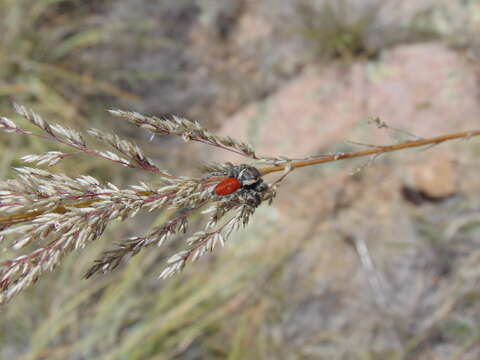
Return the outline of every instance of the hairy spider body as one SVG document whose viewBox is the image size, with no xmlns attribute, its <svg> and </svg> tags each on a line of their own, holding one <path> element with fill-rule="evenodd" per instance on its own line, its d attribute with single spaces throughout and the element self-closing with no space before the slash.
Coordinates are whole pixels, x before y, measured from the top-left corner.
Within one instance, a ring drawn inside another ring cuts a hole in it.
<svg viewBox="0 0 480 360">
<path fill-rule="evenodd" d="M 243 164 L 238 166 L 233 166 L 225 173 L 220 174 L 222 175 L 228 177 L 214 187 L 214 194 L 221 196 L 227 196 L 235 193 L 241 197 L 245 202 L 255 207 L 256 207 L 262 202 L 262 194 L 268 187 L 264 182 L 258 169 L 252 166 Z"/>
</svg>

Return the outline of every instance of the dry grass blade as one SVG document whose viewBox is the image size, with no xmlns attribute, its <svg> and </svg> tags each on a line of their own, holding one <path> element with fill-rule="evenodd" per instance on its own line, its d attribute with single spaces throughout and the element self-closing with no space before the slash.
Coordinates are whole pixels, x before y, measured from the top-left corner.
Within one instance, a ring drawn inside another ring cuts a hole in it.
<svg viewBox="0 0 480 360">
<path fill-rule="evenodd" d="M 159 277 L 167 278 L 181 271 L 189 261 L 194 261 L 215 248 L 219 244 L 223 246 L 232 233 L 246 226 L 260 204 L 272 201 L 282 180 L 295 168 L 365 156 L 374 156 L 403 149 L 433 145 L 456 139 L 466 139 L 480 135 L 480 130 L 471 131 L 412 141 L 386 146 L 371 146 L 366 150 L 293 160 L 288 158 L 258 157 L 251 146 L 228 137 L 217 136 L 204 129 L 199 123 L 180 118 L 163 119 L 117 110 L 110 113 L 127 119 L 139 127 L 144 128 L 155 134 L 180 136 L 187 141 L 195 141 L 274 165 L 260 170 L 250 165 L 216 164 L 204 167 L 202 176 L 197 178 L 178 177 L 158 168 L 137 145 L 116 135 L 92 129 L 88 133 L 99 141 L 111 147 L 114 151 L 92 149 L 81 132 L 56 124 L 51 124 L 29 109 L 16 105 L 16 112 L 40 130 L 39 134 L 28 131 L 7 117 L 0 117 L 0 129 L 8 133 L 16 133 L 33 136 L 75 149 L 72 153 L 50 151 L 40 155 L 26 155 L 22 160 L 39 165 L 53 166 L 61 160 L 79 154 L 99 157 L 130 168 L 145 170 L 155 174 L 158 184 L 154 186 L 141 183 L 122 190 L 110 183 L 103 184 L 91 176 L 70 177 L 36 168 L 16 168 L 17 177 L 0 183 L 0 240 L 4 247 L 9 246 L 18 251 L 29 247 L 31 251 L 0 264 L 0 303 L 5 303 L 44 274 L 59 265 L 66 254 L 85 247 L 97 239 L 113 221 L 132 218 L 142 211 L 167 211 L 172 213 L 170 219 L 141 236 L 135 236 L 119 242 L 117 248 L 105 252 L 86 273 L 86 277 L 113 270 L 129 257 L 154 244 L 161 245 L 177 234 L 186 234 L 186 248 L 171 256 Z M 206 217 L 204 229 L 192 234 L 187 234 L 188 218 L 199 212 Z M 283 170 L 283 175 L 271 184 L 264 183 L 262 175 Z"/>
<path fill-rule="evenodd" d="M 255 188 L 263 182 L 259 177 L 238 191 L 220 196 L 214 192 L 215 186 L 237 168 L 231 164 L 213 167 L 200 178 L 176 177 L 161 170 L 148 159 L 137 145 L 115 135 L 92 129 L 88 133 L 98 140 L 112 147 L 116 152 L 92 149 L 82 134 L 75 130 L 56 124 L 50 124 L 37 114 L 23 106 L 14 106 L 17 113 L 37 127 L 42 133 L 36 134 L 24 129 L 8 118 L 0 118 L 0 128 L 5 131 L 37 137 L 76 149 L 74 153 L 52 151 L 39 155 L 27 155 L 22 160 L 39 165 L 53 166 L 61 160 L 77 154 L 96 156 L 125 166 L 149 171 L 158 176 L 159 185 L 151 186 L 144 183 L 133 185 L 128 189 L 120 189 L 111 183 L 103 184 L 88 175 L 75 178 L 35 168 L 17 168 L 17 178 L 0 183 L 0 207 L 5 215 L 0 216 L 0 236 L 4 245 L 18 250 L 34 246 L 32 251 L 0 264 L 0 303 L 4 303 L 38 279 L 41 275 L 59 265 L 65 255 L 74 250 L 81 249 L 96 240 L 112 221 L 134 217 L 139 211 L 176 210 L 176 214 L 164 224 L 151 230 L 147 235 L 134 237 L 120 243 L 118 248 L 106 252 L 87 273 L 87 278 L 99 271 L 110 271 L 117 267 L 126 257 L 134 255 L 144 248 L 153 244 L 161 245 L 174 234 L 187 232 L 188 217 L 211 201 L 212 205 L 208 210 L 211 214 L 207 226 L 212 229 L 227 213 L 232 212 L 233 217 L 204 237 L 194 233 L 187 241 L 188 248 L 180 262 L 170 260 L 161 276 L 171 275 L 184 267 L 188 259 L 196 259 L 214 248 L 216 243 L 224 243 L 224 239 L 241 224 L 245 225 L 257 206 L 266 199 L 271 200 L 275 194 L 266 186 Z M 177 119 L 162 125 L 172 134 L 187 137 L 186 130 L 196 129 L 191 137 L 221 148 L 228 146 L 250 153 L 250 148 L 242 143 L 212 135 L 195 123 Z M 171 269 L 175 262 L 175 272 Z"/>
<path fill-rule="evenodd" d="M 151 132 L 155 135 L 173 135 L 182 137 L 184 141 L 195 141 L 217 147 L 255 160 L 259 159 L 251 145 L 236 140 L 230 137 L 223 137 L 212 134 L 201 126 L 197 121 L 193 121 L 183 118 L 174 116 L 170 119 L 166 118 L 160 118 L 153 116 L 145 116 L 139 113 L 116 110 L 108 110 L 114 116 L 125 118 L 135 125 Z"/>
</svg>

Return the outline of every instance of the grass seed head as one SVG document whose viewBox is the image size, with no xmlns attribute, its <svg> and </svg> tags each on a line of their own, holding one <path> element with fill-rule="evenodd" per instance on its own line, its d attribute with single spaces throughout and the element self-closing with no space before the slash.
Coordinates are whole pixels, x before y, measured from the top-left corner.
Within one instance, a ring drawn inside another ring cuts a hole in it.
<svg viewBox="0 0 480 360">
<path fill-rule="evenodd" d="M 88 131 L 87 136 L 75 130 L 56 124 L 51 124 L 32 111 L 22 106 L 15 105 L 16 112 L 36 127 L 39 132 L 31 132 L 18 125 L 12 120 L 4 117 L 0 117 L 0 130 L 38 137 L 74 151 L 51 151 L 38 155 L 25 155 L 22 160 L 35 166 L 16 168 L 16 178 L 0 182 L 0 240 L 3 247 L 11 247 L 17 251 L 33 246 L 32 251 L 0 263 L 0 303 L 4 303 L 33 283 L 40 277 L 60 265 L 65 255 L 73 251 L 84 248 L 101 236 L 112 221 L 132 218 L 142 211 L 169 211 L 172 216 L 163 224 L 153 228 L 144 235 L 131 237 L 117 243 L 115 247 L 105 252 L 86 273 L 87 278 L 98 272 L 112 271 L 125 260 L 152 245 L 160 246 L 177 235 L 185 235 L 186 247 L 169 258 L 159 278 L 167 278 L 181 271 L 189 261 L 196 260 L 219 245 L 223 246 L 233 232 L 247 225 L 256 208 L 264 201 L 271 201 L 275 195 L 274 189 L 263 183 L 259 170 L 249 165 L 217 164 L 204 166 L 201 177 L 195 178 L 176 176 L 162 170 L 147 157 L 138 145 L 113 134 L 94 129 Z M 202 127 L 199 123 L 176 117 L 167 119 L 145 116 L 137 113 L 112 110 L 113 115 L 125 118 L 134 124 L 157 135 L 173 135 L 182 137 L 186 141 L 196 141 L 245 156 L 251 159 L 260 160 L 251 146 L 231 138 L 217 136 Z M 121 165 L 155 174 L 158 185 L 136 184 L 122 190 L 112 183 L 103 184 L 92 176 L 84 175 L 76 178 L 44 170 L 40 166 L 52 167 L 64 159 L 81 155 L 98 157 Z M 258 175 L 258 179 L 244 181 L 238 190 L 223 196 L 218 195 L 213 191 L 221 180 L 233 176 L 241 179 L 246 169 Z M 188 219 L 197 212 L 206 216 L 204 229 L 188 236 Z M 88 135 L 111 149 L 93 148 L 87 139 Z"/>
</svg>

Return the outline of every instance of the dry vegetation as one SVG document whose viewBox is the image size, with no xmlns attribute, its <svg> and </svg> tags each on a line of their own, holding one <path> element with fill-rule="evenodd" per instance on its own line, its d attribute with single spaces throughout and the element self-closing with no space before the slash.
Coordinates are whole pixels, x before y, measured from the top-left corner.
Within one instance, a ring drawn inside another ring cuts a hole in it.
<svg viewBox="0 0 480 360">
<path fill-rule="evenodd" d="M 112 254 L 112 245 L 128 238 L 141 239 L 146 228 L 159 228 L 169 220 L 168 213 L 136 217 L 131 222 L 111 224 L 102 238 L 63 259 L 61 266 L 0 309 L 0 359 L 271 359 L 476 359 L 479 355 L 479 223 L 478 140 L 442 144 L 457 153 L 457 172 L 462 184 L 456 196 L 435 202 L 424 194 L 414 193 L 423 206 L 413 206 L 397 190 L 403 186 L 400 174 L 441 148 L 437 146 L 426 152 L 414 150 L 413 159 L 400 154 L 379 159 L 365 170 L 362 162 L 343 162 L 292 172 L 272 207 L 260 205 L 246 230 L 235 233 L 228 246 L 164 282 L 158 280 L 168 258 L 185 247 L 181 236 L 159 248 L 139 252 L 112 272 L 82 280 L 93 261 Z M 57 163 L 55 173 L 69 173 L 71 180 L 89 174 L 104 183 L 111 182 L 123 190 L 128 184 L 159 181 L 136 167 L 154 168 L 152 164 L 166 164 L 171 173 L 199 176 L 192 164 L 201 163 L 203 154 L 187 149 L 173 141 L 148 142 L 148 137 L 106 118 L 105 108 L 131 108 L 162 115 L 173 110 L 200 115 L 235 108 L 254 96 L 264 96 L 297 70 L 271 71 L 268 83 L 260 75 L 252 84 L 238 83 L 239 90 L 219 87 L 225 79 L 211 79 L 204 93 L 220 97 L 212 108 L 202 92 L 206 79 L 188 74 L 203 74 L 189 57 L 193 51 L 188 37 L 175 25 L 186 21 L 193 26 L 220 18 L 225 42 L 211 38 L 232 53 L 224 18 L 205 11 L 215 7 L 184 1 L 157 11 L 173 19 L 162 32 L 149 34 L 156 20 L 118 21 L 108 15 L 110 2 L 60 1 L 0 0 L 0 97 L 0 115 L 14 119 L 10 105 L 15 101 L 66 127 L 111 129 L 143 146 L 153 159 L 132 155 L 130 145 L 112 160 L 134 167 L 107 166 L 105 160 L 83 155 Z M 458 9 L 446 0 L 443 6 L 426 7 L 402 26 L 383 21 L 382 7 L 373 5 L 353 19 L 347 13 L 349 2 L 342 8 L 304 0 L 297 19 L 290 29 L 314 51 L 298 51 L 294 63 L 300 66 L 319 57 L 353 61 L 358 57 L 373 57 L 391 44 L 438 39 L 467 50 L 475 66 L 478 50 L 477 36 Z M 13 168 L 25 166 L 21 156 L 59 150 L 41 139 L 4 133 L 0 138 L 0 168 L 2 180 L 14 178 Z M 135 62 L 121 68 L 146 48 L 169 53 L 156 64 L 155 74 Z M 96 131 L 97 142 L 123 149 L 118 139 Z M 189 223 L 193 233 L 204 226 L 201 214 L 192 214 Z M 212 65 L 208 76 L 235 59 L 235 53 L 221 59 L 225 63 Z M 63 157 L 63 152 L 29 160 L 53 162 Z M 1 260 L 14 258 L 19 252 L 9 249 L 0 255 Z M 20 123 L 25 132 L 36 131 L 34 124 Z M 98 185 L 86 179 L 75 187 Z M 264 63 L 259 60 L 255 71 L 264 72 Z M 112 154 L 99 149 L 97 155 L 112 158 Z M 248 0 L 237 11 L 249 12 Z M 464 1 L 461 6 L 471 7 L 476 1 Z M 312 200 L 322 205 L 313 213 Z M 271 56 L 284 62 L 283 52 Z M 170 67 L 173 59 L 182 59 L 174 67 Z M 132 93 L 149 99 L 144 103 Z M 108 61 L 95 61 L 95 54 Z M 386 36 L 378 42 L 378 32 Z M 282 49 L 283 43 L 269 50 Z M 246 78 L 239 66 L 239 76 Z M 255 59 L 244 60 L 250 65 Z"/>
</svg>

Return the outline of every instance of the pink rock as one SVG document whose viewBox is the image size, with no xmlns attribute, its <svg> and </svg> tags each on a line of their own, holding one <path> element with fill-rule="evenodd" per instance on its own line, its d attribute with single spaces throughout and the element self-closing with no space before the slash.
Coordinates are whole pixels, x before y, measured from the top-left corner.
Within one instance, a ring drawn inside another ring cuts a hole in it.
<svg viewBox="0 0 480 360">
<path fill-rule="evenodd" d="M 326 64 L 308 67 L 288 84 L 264 100 L 249 105 L 226 121 L 221 133 L 246 140 L 253 144 L 260 154 L 300 157 L 323 152 L 346 140 L 383 144 L 393 142 L 391 132 L 376 129 L 372 126 L 362 126 L 367 118 L 378 116 L 390 126 L 402 128 L 422 137 L 435 136 L 450 131 L 465 130 L 479 125 L 478 115 L 480 110 L 476 97 L 477 91 L 474 70 L 469 67 L 460 54 L 439 43 L 402 46 L 386 51 L 379 61 L 371 62 L 358 62 L 350 65 Z M 366 130 L 352 136 L 352 130 L 358 128 Z M 227 154 L 223 153 L 221 160 L 233 160 Z"/>
<path fill-rule="evenodd" d="M 442 133 L 480 124 L 477 113 L 480 109 L 476 96 L 477 88 L 474 71 L 466 63 L 461 55 L 440 44 L 421 44 L 423 45 L 402 46 L 385 53 L 380 62 L 370 65 L 368 108 L 371 115 L 377 116 L 393 126 L 401 126 L 420 136 L 434 136 Z"/>
<path fill-rule="evenodd" d="M 291 157 L 305 156 L 317 152 L 322 148 L 343 137 L 359 118 L 358 114 L 361 108 L 361 97 L 357 95 L 362 93 L 362 65 L 354 65 L 348 68 L 336 66 L 325 68 L 308 68 L 286 86 L 265 100 L 248 106 L 228 120 L 221 131 L 224 135 L 228 134 L 245 139 L 252 143 L 260 154 L 274 155 L 285 155 Z"/>
</svg>

